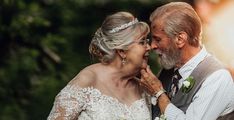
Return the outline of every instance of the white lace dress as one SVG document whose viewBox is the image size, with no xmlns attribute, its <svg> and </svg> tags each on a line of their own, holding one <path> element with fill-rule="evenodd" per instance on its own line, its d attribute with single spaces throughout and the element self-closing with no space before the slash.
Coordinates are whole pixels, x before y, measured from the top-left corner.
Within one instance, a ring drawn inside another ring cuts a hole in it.
<svg viewBox="0 0 234 120">
<path fill-rule="evenodd" d="M 54 105 L 48 117 L 48 120 L 60 119 L 67 120 L 78 120 L 76 119 L 83 120 L 150 120 L 151 116 L 147 101 L 144 97 L 134 102 L 129 106 L 126 105 L 121 103 L 116 99 L 112 97 L 102 94 L 99 90 L 92 87 L 86 88 L 81 88 L 76 86 L 68 85 L 56 96 L 55 100 Z M 62 112 L 59 111 L 64 111 Z"/>
</svg>

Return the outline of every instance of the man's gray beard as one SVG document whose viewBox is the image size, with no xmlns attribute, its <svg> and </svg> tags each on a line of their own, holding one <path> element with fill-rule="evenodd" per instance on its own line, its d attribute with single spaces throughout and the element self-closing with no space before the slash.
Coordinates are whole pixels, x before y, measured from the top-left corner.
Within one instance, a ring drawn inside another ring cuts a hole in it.
<svg viewBox="0 0 234 120">
<path fill-rule="evenodd" d="M 181 54 L 179 50 L 179 49 L 174 48 L 171 46 L 168 51 L 164 52 L 159 59 L 159 61 L 163 68 L 167 69 L 171 69 L 171 68 L 175 67 L 175 66 L 179 61 Z"/>
</svg>

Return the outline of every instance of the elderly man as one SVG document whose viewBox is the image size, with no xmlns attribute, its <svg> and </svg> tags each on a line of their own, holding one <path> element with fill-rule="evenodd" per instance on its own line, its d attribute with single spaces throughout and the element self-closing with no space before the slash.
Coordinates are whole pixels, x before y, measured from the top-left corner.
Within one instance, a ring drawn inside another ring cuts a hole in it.
<svg viewBox="0 0 234 120">
<path fill-rule="evenodd" d="M 200 19 L 194 10 L 189 4 L 182 2 L 172 2 L 156 9 L 150 16 L 152 38 L 151 47 L 158 55 L 159 61 L 164 69 L 160 73 L 158 78 L 151 72 L 150 68 L 141 71 L 142 76 L 141 81 L 142 85 L 148 88 L 149 92 L 154 96 L 151 102 L 157 102 L 157 106 L 153 106 L 153 117 L 161 115 L 161 119 L 165 118 L 168 120 L 206 120 L 225 119 L 233 117 L 234 103 L 234 83 L 230 73 L 218 60 L 207 52 L 204 46 L 201 45 L 201 33 L 202 28 Z"/>
</svg>

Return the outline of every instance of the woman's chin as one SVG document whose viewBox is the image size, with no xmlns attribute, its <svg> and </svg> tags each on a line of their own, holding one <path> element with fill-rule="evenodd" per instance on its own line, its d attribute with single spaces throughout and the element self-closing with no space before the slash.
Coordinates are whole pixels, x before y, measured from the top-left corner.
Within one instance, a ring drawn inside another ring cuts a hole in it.
<svg viewBox="0 0 234 120">
<path fill-rule="evenodd" d="M 146 55 L 143 60 L 142 66 L 141 67 L 142 69 L 146 69 L 148 65 L 148 57 Z"/>
<path fill-rule="evenodd" d="M 144 62 L 141 67 L 141 69 L 146 69 L 148 65 L 146 62 Z"/>
</svg>

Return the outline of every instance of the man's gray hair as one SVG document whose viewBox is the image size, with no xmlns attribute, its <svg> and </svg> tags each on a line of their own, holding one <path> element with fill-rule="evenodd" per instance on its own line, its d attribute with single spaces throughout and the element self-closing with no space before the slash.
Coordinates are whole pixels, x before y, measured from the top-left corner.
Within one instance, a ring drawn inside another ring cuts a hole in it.
<svg viewBox="0 0 234 120">
<path fill-rule="evenodd" d="M 200 44 L 202 30 L 202 26 L 201 21 L 194 9 L 193 10 L 192 6 L 187 3 L 183 2 L 172 2 L 158 8 L 151 14 L 150 19 L 152 25 L 153 23 L 153 26 L 156 22 L 160 22 L 160 24 L 158 24 L 168 36 L 169 37 L 172 39 L 182 31 L 187 33 L 188 37 L 188 41 L 190 45 L 198 47 Z"/>
</svg>

